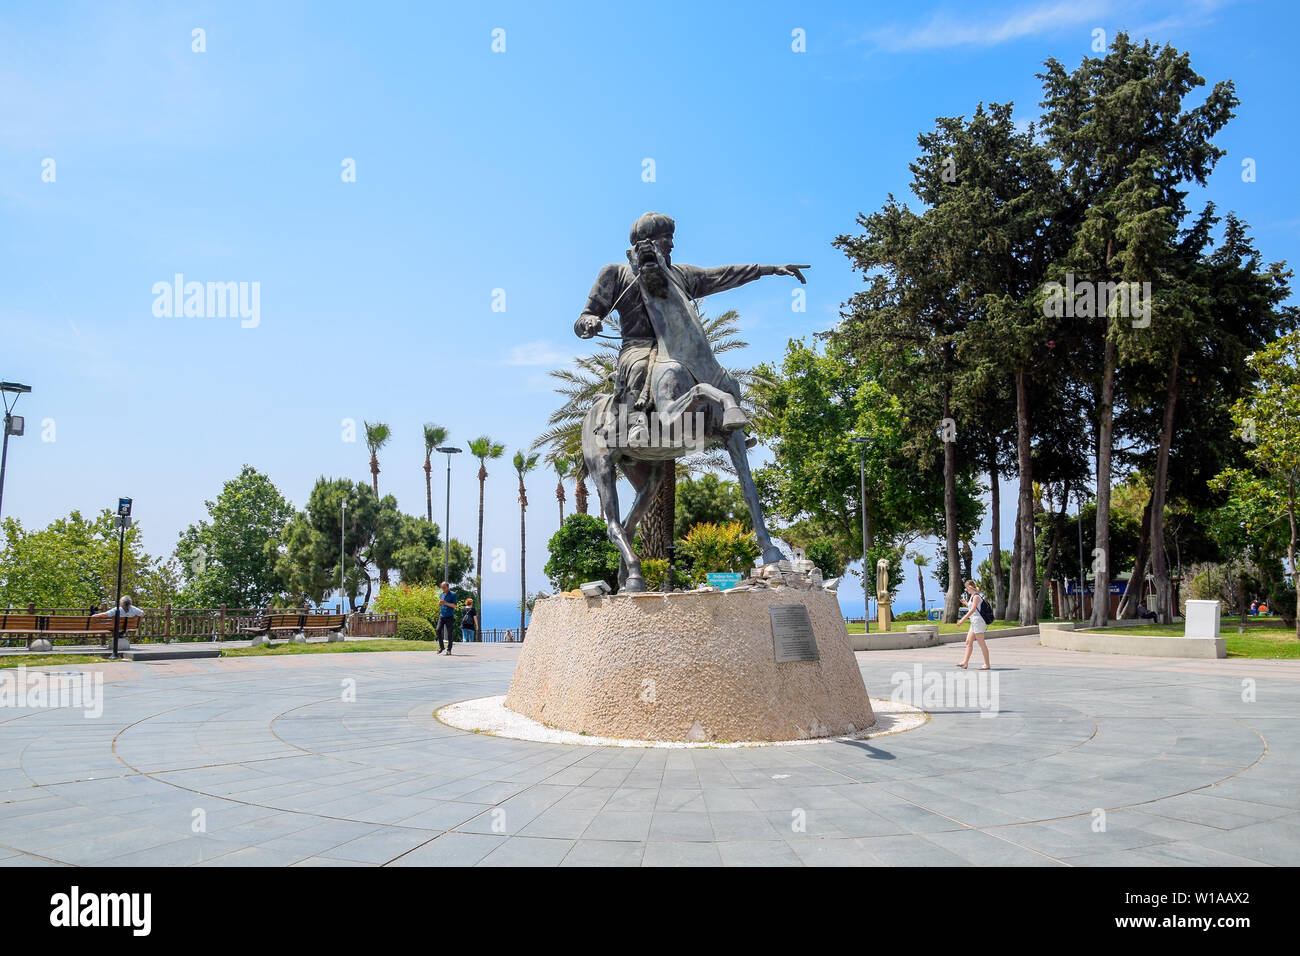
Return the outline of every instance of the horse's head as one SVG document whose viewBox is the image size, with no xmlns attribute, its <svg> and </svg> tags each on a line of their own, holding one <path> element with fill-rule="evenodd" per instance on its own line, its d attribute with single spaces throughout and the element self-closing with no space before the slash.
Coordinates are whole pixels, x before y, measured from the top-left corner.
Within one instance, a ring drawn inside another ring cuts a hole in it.
<svg viewBox="0 0 1300 956">
<path fill-rule="evenodd" d="M 667 295 L 669 279 L 666 273 L 670 263 L 671 235 L 657 240 L 645 239 L 639 240 L 628 254 L 633 271 L 639 278 L 646 292 L 657 299 L 662 299 Z M 659 247 L 666 242 L 667 251 Z"/>
</svg>

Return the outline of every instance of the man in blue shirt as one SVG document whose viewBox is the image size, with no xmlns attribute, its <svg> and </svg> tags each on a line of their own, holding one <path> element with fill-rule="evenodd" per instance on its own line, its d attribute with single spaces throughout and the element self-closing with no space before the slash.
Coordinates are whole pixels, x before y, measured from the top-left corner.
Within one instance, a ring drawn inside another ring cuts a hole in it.
<svg viewBox="0 0 1300 956">
<path fill-rule="evenodd" d="M 440 585 L 442 592 L 439 604 L 439 617 L 436 631 L 440 649 L 438 653 L 450 656 L 451 652 L 454 629 L 454 616 L 457 604 L 457 597 L 450 589 L 448 582 L 444 581 Z M 444 650 L 444 631 L 446 644 Z"/>
</svg>

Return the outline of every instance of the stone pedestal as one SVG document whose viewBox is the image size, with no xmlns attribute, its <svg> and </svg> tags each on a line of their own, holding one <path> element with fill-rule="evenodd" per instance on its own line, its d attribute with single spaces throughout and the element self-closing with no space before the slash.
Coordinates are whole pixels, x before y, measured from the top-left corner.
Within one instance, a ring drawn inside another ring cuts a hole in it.
<svg viewBox="0 0 1300 956">
<path fill-rule="evenodd" d="M 1186 600 L 1185 633 L 1186 638 L 1196 638 L 1218 640 L 1221 635 L 1221 603 L 1216 600 Z"/>
<path fill-rule="evenodd" d="M 852 734 L 872 726 L 874 717 L 834 593 L 785 587 L 759 590 L 606 596 L 594 598 L 560 594 L 537 602 L 505 707 L 558 729 L 606 737 L 662 741 L 780 741 Z M 769 608 L 781 605 L 802 605 L 807 611 L 819 659 L 778 662 Z"/>
</svg>

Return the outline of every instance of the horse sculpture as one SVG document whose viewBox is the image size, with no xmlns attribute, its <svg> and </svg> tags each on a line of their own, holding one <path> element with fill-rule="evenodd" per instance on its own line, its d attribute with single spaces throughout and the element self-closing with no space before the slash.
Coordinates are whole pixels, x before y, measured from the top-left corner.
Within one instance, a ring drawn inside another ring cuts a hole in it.
<svg viewBox="0 0 1300 956">
<path fill-rule="evenodd" d="M 629 409 L 610 394 L 597 399 L 585 417 L 582 430 L 582 452 L 587 473 L 598 493 L 609 536 L 620 553 L 619 586 L 624 593 L 645 591 L 640 560 L 631 546 L 637 526 L 653 502 L 666 469 L 682 456 L 720 445 L 728 451 L 750 514 L 764 563 L 773 563 L 785 557 L 771 540 L 747 460 L 746 415 L 740 406 L 740 384 L 717 361 L 690 296 L 671 267 L 663 247 L 642 239 L 629 257 L 635 279 L 623 294 L 640 295 L 653 328 L 655 342 L 644 390 L 653 410 L 648 417 L 649 428 L 629 427 Z M 617 479 L 621 470 L 636 493 L 627 515 L 620 518 Z M 770 271 L 761 274 L 789 274 L 804 279 L 798 270 L 807 266 L 761 267 Z"/>
</svg>

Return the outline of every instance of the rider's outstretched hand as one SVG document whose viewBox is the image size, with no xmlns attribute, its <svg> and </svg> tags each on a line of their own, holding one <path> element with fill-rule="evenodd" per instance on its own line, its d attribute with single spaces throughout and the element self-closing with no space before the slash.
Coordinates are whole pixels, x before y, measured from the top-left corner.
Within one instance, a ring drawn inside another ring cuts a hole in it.
<svg viewBox="0 0 1300 956">
<path fill-rule="evenodd" d="M 801 270 L 811 268 L 811 266 L 806 264 L 801 265 L 788 264 L 775 267 L 775 274 L 785 276 L 794 276 L 804 285 L 807 281 Z"/>
</svg>

